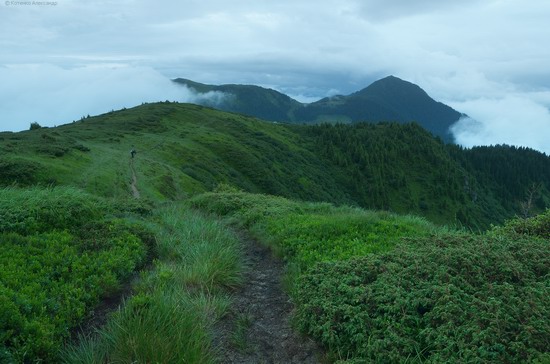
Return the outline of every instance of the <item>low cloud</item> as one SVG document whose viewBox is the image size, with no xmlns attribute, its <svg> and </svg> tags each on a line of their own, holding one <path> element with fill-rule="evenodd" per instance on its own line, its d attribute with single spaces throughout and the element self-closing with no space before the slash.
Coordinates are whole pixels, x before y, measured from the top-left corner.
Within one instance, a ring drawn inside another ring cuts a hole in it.
<svg viewBox="0 0 550 364">
<path fill-rule="evenodd" d="M 518 146 L 527 146 L 550 155 L 550 110 L 543 104 L 537 102 L 526 95 L 513 95 L 495 99 L 477 99 L 452 104 L 454 108 L 469 115 L 459 120 L 451 129 L 458 144 L 468 147 L 483 145 L 507 144 Z"/>
<path fill-rule="evenodd" d="M 186 102 L 207 106 L 215 108 L 220 106 L 231 99 L 233 95 L 219 91 L 211 91 L 204 93 L 200 93 L 193 89 L 184 85 L 180 87 L 186 88 L 190 94 L 189 98 Z"/>
<path fill-rule="evenodd" d="M 18 131 L 28 129 L 31 122 L 37 122 L 43 126 L 61 125 L 79 119 L 83 116 L 101 114 L 109 111 L 136 106 L 144 102 L 171 101 L 201 103 L 209 101 L 214 105 L 225 97 L 220 93 L 199 94 L 188 88 L 176 85 L 168 78 L 151 68 L 114 64 L 101 64 L 72 68 L 68 69 L 50 65 L 30 65 L 12 66 L 0 68 L 0 77 L 2 84 L 0 91 L 0 131 Z"/>
</svg>

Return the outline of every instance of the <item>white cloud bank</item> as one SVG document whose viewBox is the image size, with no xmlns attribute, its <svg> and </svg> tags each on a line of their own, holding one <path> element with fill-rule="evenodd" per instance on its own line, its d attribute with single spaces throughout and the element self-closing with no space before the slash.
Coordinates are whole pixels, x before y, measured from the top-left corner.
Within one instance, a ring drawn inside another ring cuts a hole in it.
<svg viewBox="0 0 550 364">
<path fill-rule="evenodd" d="M 482 145 L 509 144 L 519 146 L 528 146 L 550 155 L 550 109 L 530 98 L 519 95 L 510 95 L 497 99 L 477 99 L 453 104 L 457 109 L 469 115 L 461 120 L 453 126 L 452 131 L 458 143 L 467 147 Z"/>
<path fill-rule="evenodd" d="M 133 107 L 144 102 L 170 101 L 189 102 L 203 102 L 217 103 L 225 96 L 221 93 L 198 94 L 186 87 L 175 84 L 168 78 L 151 68 L 111 64 L 96 65 L 67 69 L 51 65 L 23 65 L 0 68 L 0 75 L 3 85 L 0 89 L 0 109 L 2 113 L 0 123 L 0 131 L 18 131 L 28 129 L 31 122 L 37 122 L 43 126 L 52 126 L 68 123 L 87 115 L 95 115 L 118 109 Z"/>
</svg>

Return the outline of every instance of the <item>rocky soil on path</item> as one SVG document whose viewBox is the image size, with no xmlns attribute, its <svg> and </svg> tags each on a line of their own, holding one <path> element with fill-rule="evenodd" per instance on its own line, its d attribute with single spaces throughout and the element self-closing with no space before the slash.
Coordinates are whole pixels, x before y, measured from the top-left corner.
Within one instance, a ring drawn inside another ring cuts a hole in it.
<svg viewBox="0 0 550 364">
<path fill-rule="evenodd" d="M 282 288 L 281 279 L 284 272 L 284 263 L 273 257 L 269 249 L 250 239 L 244 238 L 245 254 L 249 267 L 244 285 L 234 293 L 232 310 L 218 325 L 216 332 L 215 347 L 220 363 L 243 363 L 247 364 L 276 363 L 303 363 L 310 364 L 323 362 L 323 352 L 312 340 L 296 333 L 291 327 L 290 320 L 293 308 L 289 298 Z"/>
</svg>

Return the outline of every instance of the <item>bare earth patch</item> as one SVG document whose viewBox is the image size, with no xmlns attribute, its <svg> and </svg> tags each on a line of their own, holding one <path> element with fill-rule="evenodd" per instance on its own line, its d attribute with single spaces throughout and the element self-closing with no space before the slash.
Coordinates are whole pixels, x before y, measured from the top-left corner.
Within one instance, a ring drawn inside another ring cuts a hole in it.
<svg viewBox="0 0 550 364">
<path fill-rule="evenodd" d="M 290 318 L 293 308 L 288 296 L 282 289 L 281 280 L 284 269 L 283 263 L 272 256 L 268 248 L 261 246 L 256 242 L 249 239 L 242 239 L 245 246 L 245 255 L 250 267 L 246 277 L 246 282 L 244 286 L 234 293 L 232 310 L 217 326 L 214 343 L 220 363 L 322 363 L 323 352 L 312 340 L 302 336 L 292 330 L 290 323 Z"/>
</svg>

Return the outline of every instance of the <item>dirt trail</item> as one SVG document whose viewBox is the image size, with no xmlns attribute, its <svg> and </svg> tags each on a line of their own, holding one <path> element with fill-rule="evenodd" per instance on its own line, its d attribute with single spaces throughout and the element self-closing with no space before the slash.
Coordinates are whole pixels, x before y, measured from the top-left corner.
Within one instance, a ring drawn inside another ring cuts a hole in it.
<svg viewBox="0 0 550 364">
<path fill-rule="evenodd" d="M 137 178 L 134 166 L 134 160 L 132 159 L 130 159 L 130 168 L 132 175 L 132 179 L 130 183 L 130 185 L 132 192 L 134 198 L 138 199 L 140 198 L 140 194 L 138 189 L 137 188 Z"/>
<path fill-rule="evenodd" d="M 312 340 L 301 336 L 292 330 L 290 326 L 290 316 L 293 308 L 288 296 L 281 288 L 281 279 L 284 268 L 283 263 L 273 258 L 269 249 L 260 246 L 257 242 L 244 238 L 245 254 L 250 266 L 246 279 L 246 284 L 233 295 L 234 303 L 231 313 L 224 318 L 218 325 L 215 340 L 215 345 L 220 363 L 248 363 L 252 364 L 269 363 L 305 363 L 310 364 L 322 362 L 322 352 Z"/>
</svg>

